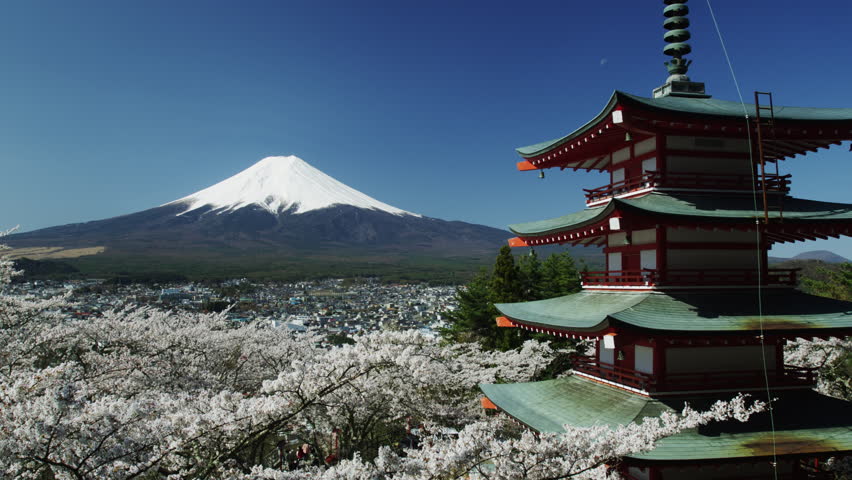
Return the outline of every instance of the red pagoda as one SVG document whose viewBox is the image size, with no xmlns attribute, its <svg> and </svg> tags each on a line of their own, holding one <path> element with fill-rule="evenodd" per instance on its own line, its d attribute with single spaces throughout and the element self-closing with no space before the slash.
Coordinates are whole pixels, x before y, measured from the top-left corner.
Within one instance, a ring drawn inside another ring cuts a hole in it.
<svg viewBox="0 0 852 480">
<path fill-rule="evenodd" d="M 852 330 L 852 303 L 804 294 L 796 289 L 796 270 L 769 268 L 767 252 L 773 244 L 852 235 L 852 205 L 801 199 L 789 196 L 790 176 L 778 174 L 778 162 L 852 139 L 852 110 L 773 106 L 769 94 L 755 94 L 755 105 L 718 100 L 706 95 L 704 85 L 687 78 L 689 39 L 686 0 L 664 0 L 669 79 L 648 98 L 616 91 L 596 117 L 565 137 L 517 149 L 522 158 L 518 170 L 594 170 L 610 172 L 610 184 L 586 190 L 586 209 L 557 218 L 511 225 L 513 247 L 561 244 L 602 246 L 606 257 L 606 270 L 584 273 L 580 293 L 546 300 L 495 305 L 502 315 L 497 324 L 561 337 L 595 339 L 595 355 L 576 359 L 572 376 L 543 382 L 481 385 L 486 404 L 538 432 L 559 432 L 565 424 L 580 426 L 627 424 L 668 411 L 681 411 L 685 402 L 696 408 L 748 391 L 758 398 L 772 397 L 773 429 L 768 412 L 744 424 L 724 423 L 686 432 L 659 442 L 655 450 L 626 459 L 620 468 L 625 477 L 637 480 L 695 478 L 817 478 L 821 460 L 852 453 L 852 404 L 814 392 L 815 371 L 784 364 L 784 344 L 791 339 L 848 336 Z"/>
</svg>

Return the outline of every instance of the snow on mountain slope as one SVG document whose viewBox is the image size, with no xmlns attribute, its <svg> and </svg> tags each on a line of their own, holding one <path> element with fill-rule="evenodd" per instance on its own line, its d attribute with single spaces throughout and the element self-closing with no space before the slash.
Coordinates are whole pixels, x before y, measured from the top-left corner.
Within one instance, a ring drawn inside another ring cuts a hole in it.
<svg viewBox="0 0 852 480">
<path fill-rule="evenodd" d="M 219 183 L 190 195 L 164 205 L 186 204 L 187 208 L 178 216 L 205 206 L 210 206 L 219 213 L 231 212 L 252 205 L 256 205 L 274 214 L 291 209 L 294 215 L 338 205 L 349 205 L 361 208 L 382 211 L 397 215 L 421 216 L 394 207 L 379 201 L 348 186 L 327 175 L 296 156 L 266 157 L 247 169 Z"/>
</svg>

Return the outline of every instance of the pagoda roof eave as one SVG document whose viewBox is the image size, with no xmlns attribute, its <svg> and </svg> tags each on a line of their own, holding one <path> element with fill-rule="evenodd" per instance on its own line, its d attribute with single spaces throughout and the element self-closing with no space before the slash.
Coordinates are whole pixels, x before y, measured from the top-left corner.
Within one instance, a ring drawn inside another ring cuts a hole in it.
<svg viewBox="0 0 852 480">
<path fill-rule="evenodd" d="M 728 118 L 743 121 L 746 115 L 753 116 L 755 111 L 755 106 L 751 104 L 708 98 L 669 96 L 654 98 L 643 97 L 619 91 L 614 94 L 621 103 L 647 109 L 678 114 L 699 115 L 710 117 L 717 117 Z M 773 110 L 775 121 L 814 122 L 852 122 L 852 108 L 795 107 L 774 105 Z"/>
<path fill-rule="evenodd" d="M 626 293 L 614 292 L 584 292 L 577 293 L 545 300 L 526 302 L 494 304 L 498 311 L 510 319 L 530 325 L 548 328 L 563 329 L 574 332 L 591 333 L 602 332 L 610 326 L 610 315 L 616 314 L 637 305 L 645 299 L 649 293 L 631 292 Z"/>
<path fill-rule="evenodd" d="M 510 231 L 516 234 L 524 236 L 537 236 L 550 234 L 570 229 L 575 229 L 594 224 L 604 220 L 615 210 L 616 203 L 611 201 L 602 206 L 589 208 L 576 212 L 551 219 L 508 225 Z"/>
<path fill-rule="evenodd" d="M 709 98 L 669 96 L 657 98 L 647 98 L 615 90 L 601 112 L 585 124 L 567 135 L 515 149 L 521 157 L 531 160 L 548 153 L 556 148 L 573 140 L 582 140 L 596 128 L 606 123 L 613 111 L 622 108 L 633 114 L 644 112 L 674 119 L 687 118 L 692 122 L 703 121 L 739 122 L 744 125 L 746 114 L 753 116 L 755 111 L 755 105 Z M 830 108 L 774 106 L 774 119 L 783 124 L 822 125 L 842 126 L 841 130 L 829 136 L 834 140 L 820 146 L 824 148 L 837 140 L 852 139 L 852 108 Z M 556 165 L 547 162 L 531 168 L 544 168 Z M 629 119 L 625 116 L 625 122 L 630 123 Z M 630 129 L 625 123 L 624 128 Z"/>
<path fill-rule="evenodd" d="M 762 311 L 759 307 L 756 292 L 748 290 L 643 292 L 585 291 L 551 299 L 526 302 L 495 304 L 498 311 L 515 323 L 557 331 L 600 334 L 611 328 L 623 328 L 654 333 L 707 334 L 766 332 L 774 334 L 811 336 L 846 335 L 852 330 L 852 303 L 815 296 L 788 289 L 763 291 Z"/>
<path fill-rule="evenodd" d="M 582 126 L 569 134 L 558 138 L 523 147 L 516 148 L 517 153 L 525 158 L 531 158 L 546 152 L 560 145 L 580 136 L 611 114 L 618 101 L 620 91 L 614 91 L 609 100 L 605 106 L 598 115 Z"/>
<path fill-rule="evenodd" d="M 584 427 L 605 425 L 611 428 L 659 416 L 665 412 L 680 412 L 686 404 L 697 410 L 707 409 L 717 399 L 727 399 L 732 396 L 653 399 L 603 385 L 575 376 L 539 382 L 508 384 L 481 384 L 480 389 L 500 410 L 538 432 L 560 433 L 565 425 Z M 852 403 L 822 395 L 810 390 L 774 392 L 775 450 L 776 455 L 831 454 L 852 451 Z M 772 431 L 768 411 L 753 416 L 748 422 L 727 421 L 714 423 L 705 428 L 688 430 L 659 441 L 653 450 L 629 457 L 641 461 L 679 462 L 693 460 L 717 460 L 769 456 L 773 454 Z"/>
<path fill-rule="evenodd" d="M 763 216 L 762 204 L 755 210 L 754 198 L 750 195 L 723 198 L 711 195 L 665 193 L 653 192 L 638 198 L 610 200 L 605 206 L 590 208 L 564 216 L 545 220 L 510 225 L 509 230 L 523 238 L 543 236 L 580 229 L 603 221 L 615 210 L 623 212 L 629 211 L 652 216 L 665 216 L 677 221 L 696 220 L 702 222 L 748 223 Z M 778 220 L 782 219 L 787 224 L 796 224 L 842 222 L 852 222 L 852 204 L 843 204 L 786 197 L 782 199 L 770 197 L 769 218 Z"/>
</svg>

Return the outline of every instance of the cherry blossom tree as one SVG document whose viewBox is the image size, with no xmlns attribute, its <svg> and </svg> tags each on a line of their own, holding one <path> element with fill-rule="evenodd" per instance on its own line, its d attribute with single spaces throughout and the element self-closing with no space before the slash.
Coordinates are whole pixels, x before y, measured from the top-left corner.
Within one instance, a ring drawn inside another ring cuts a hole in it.
<svg viewBox="0 0 852 480">
<path fill-rule="evenodd" d="M 1 333 L 5 347 L 0 358 L 0 467 L 8 476 L 38 478 L 48 473 L 58 478 L 131 478 L 161 475 L 179 478 L 214 478 L 229 468 L 247 471 L 255 465 L 279 466 L 278 446 L 285 437 L 311 444 L 317 458 L 328 456 L 331 432 L 340 431 L 341 450 L 373 457 L 388 439 L 376 433 L 396 429 L 404 433 L 407 420 L 461 426 L 477 417 L 475 385 L 481 382 L 529 380 L 553 353 L 544 343 L 528 342 L 520 351 L 501 353 L 483 352 L 475 345 L 443 346 L 415 332 L 390 332 L 359 337 L 354 345 L 327 347 L 321 334 L 295 334 L 257 324 L 235 327 L 222 315 L 207 315 L 140 308 L 108 312 L 99 318 L 83 319 L 62 318 L 58 310 L 64 299 L 48 301 L 0 295 Z M 4 286 L 14 273 L 11 263 L 4 259 L 0 266 Z"/>
<path fill-rule="evenodd" d="M 789 342 L 785 347 L 785 361 L 793 365 L 818 369 L 819 373 L 818 377 L 817 390 L 824 394 L 852 401 L 852 338 L 848 337 L 839 338 L 832 337 L 827 339 L 816 338 L 809 340 L 800 338 Z"/>
<path fill-rule="evenodd" d="M 475 386 L 480 383 L 528 381 L 556 355 L 547 344 L 528 340 L 519 350 L 488 353 L 475 344 L 445 345 L 414 332 L 384 332 L 356 337 L 353 345 L 329 346 L 318 332 L 295 333 L 261 324 L 233 325 L 224 314 L 166 312 L 149 308 L 125 308 L 87 319 L 66 318 L 59 310 L 68 298 L 45 300 L 0 294 L 0 438 L 0 477 L 31 479 L 207 479 L 230 478 L 286 479 L 317 478 L 385 479 L 462 478 L 470 473 L 485 478 L 553 478 L 607 475 L 605 465 L 624 455 L 652 448 L 654 440 L 712 419 L 747 416 L 753 410 L 740 399 L 703 413 L 690 411 L 618 429 L 570 429 L 555 436 L 515 432 L 499 419 L 483 420 Z M 405 450 L 393 446 L 409 424 L 423 425 L 435 435 L 422 437 L 422 448 Z M 297 470 L 287 471 L 280 454 L 296 444 L 309 444 L 313 462 L 302 462 Z M 8 259 L 0 259 L 0 290 L 7 286 L 15 271 Z M 460 430 L 459 438 L 447 438 L 439 434 L 446 426 Z"/>
<path fill-rule="evenodd" d="M 745 421 L 753 414 L 764 409 L 762 402 L 750 403 L 741 395 L 727 402 L 717 402 L 706 412 L 698 412 L 687 407 L 679 414 L 669 412 L 657 417 L 646 418 L 643 422 L 612 428 L 605 426 L 581 428 L 566 425 L 563 432 L 538 434 L 528 431 L 513 435 L 511 426 L 499 418 L 471 423 L 462 430 L 457 438 L 448 438 L 438 435 L 429 436 L 422 449 L 407 451 L 404 456 L 384 447 L 374 462 L 366 462 L 357 457 L 326 469 L 318 468 L 294 472 L 257 468 L 243 478 L 262 480 L 342 479 L 377 480 L 424 480 L 478 478 L 492 480 L 551 480 L 569 478 L 598 479 L 614 478 L 618 474 L 611 468 L 621 457 L 650 451 L 659 439 L 714 421 L 733 419 Z"/>
</svg>

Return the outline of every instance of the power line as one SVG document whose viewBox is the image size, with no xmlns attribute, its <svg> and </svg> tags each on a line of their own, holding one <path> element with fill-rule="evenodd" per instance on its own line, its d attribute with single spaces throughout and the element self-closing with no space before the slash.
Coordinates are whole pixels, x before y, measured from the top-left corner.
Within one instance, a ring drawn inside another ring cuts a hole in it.
<svg viewBox="0 0 852 480">
<path fill-rule="evenodd" d="M 759 218 L 756 183 L 754 168 L 751 168 L 753 207 L 755 215 L 757 254 L 757 302 L 760 333 L 761 357 L 763 369 L 765 388 L 769 411 L 773 456 L 772 466 L 774 479 L 778 479 L 776 439 L 773 400 L 771 396 L 766 358 L 766 352 L 763 315 L 763 283 L 762 272 L 763 268 L 762 261 L 763 236 Z M 751 164 L 754 165 L 753 151 L 748 110 L 744 101 L 738 81 L 720 29 L 713 10 L 710 0 L 706 0 L 711 17 L 742 106 L 748 139 L 749 157 Z M 776 348 L 780 347 L 776 343 Z"/>
</svg>

